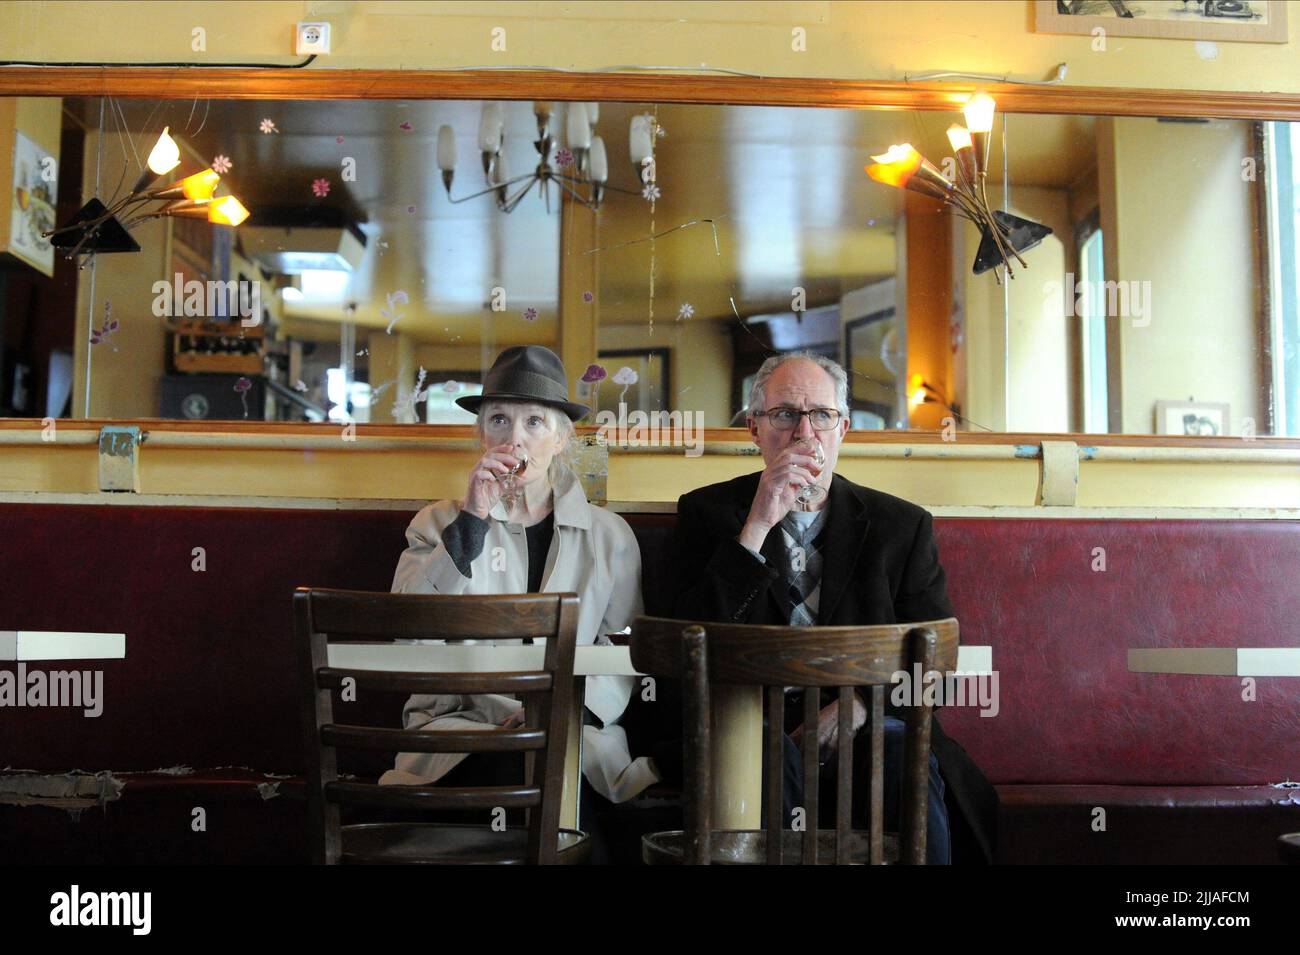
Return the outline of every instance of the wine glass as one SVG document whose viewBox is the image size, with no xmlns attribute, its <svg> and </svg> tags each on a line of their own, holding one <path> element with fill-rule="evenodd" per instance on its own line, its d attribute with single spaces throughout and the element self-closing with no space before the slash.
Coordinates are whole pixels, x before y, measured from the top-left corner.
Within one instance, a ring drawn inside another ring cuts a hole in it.
<svg viewBox="0 0 1300 955">
<path fill-rule="evenodd" d="M 811 505 L 826 497 L 826 489 L 816 482 L 806 483 L 797 493 L 796 500 L 802 510 L 808 510 Z M 794 442 L 795 446 L 805 449 L 814 458 L 814 462 L 819 472 L 824 468 L 826 462 L 824 451 L 820 443 L 813 438 L 801 438 Z"/>
<path fill-rule="evenodd" d="M 504 475 L 499 478 L 501 485 L 501 499 L 508 512 L 513 510 L 522 496 L 522 490 L 519 485 L 518 476 L 526 470 L 528 463 L 528 456 L 527 449 L 521 445 L 515 445 L 512 449 L 512 454 L 518 461 L 517 465 L 513 467 Z"/>
</svg>

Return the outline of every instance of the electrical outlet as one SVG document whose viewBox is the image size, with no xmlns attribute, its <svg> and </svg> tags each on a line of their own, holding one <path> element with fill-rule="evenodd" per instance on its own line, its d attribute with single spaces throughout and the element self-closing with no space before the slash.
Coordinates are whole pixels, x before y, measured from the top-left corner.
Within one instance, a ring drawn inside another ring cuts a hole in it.
<svg viewBox="0 0 1300 955">
<path fill-rule="evenodd" d="M 298 22 L 296 33 L 296 55 L 321 55 L 330 53 L 330 24 L 326 22 Z"/>
</svg>

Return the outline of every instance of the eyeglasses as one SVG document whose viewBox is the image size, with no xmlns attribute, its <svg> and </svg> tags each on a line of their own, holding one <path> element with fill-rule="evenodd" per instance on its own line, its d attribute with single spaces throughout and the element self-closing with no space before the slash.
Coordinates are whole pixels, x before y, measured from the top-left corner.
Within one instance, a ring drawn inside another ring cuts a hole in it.
<svg viewBox="0 0 1300 955">
<path fill-rule="evenodd" d="M 788 431 L 796 428 L 801 417 L 806 415 L 812 428 L 818 431 L 826 431 L 836 428 L 841 418 L 841 414 L 838 410 L 830 408 L 815 408 L 804 411 L 792 408 L 780 407 L 767 411 L 752 412 L 754 417 L 768 417 L 773 428 L 780 431 Z"/>
</svg>

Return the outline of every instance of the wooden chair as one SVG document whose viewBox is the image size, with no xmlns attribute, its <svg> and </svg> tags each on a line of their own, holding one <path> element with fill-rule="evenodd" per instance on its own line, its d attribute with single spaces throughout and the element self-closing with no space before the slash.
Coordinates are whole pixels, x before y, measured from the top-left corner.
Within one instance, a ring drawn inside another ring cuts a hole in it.
<svg viewBox="0 0 1300 955">
<path fill-rule="evenodd" d="M 684 832 L 654 834 L 643 837 L 643 858 L 651 864 L 783 864 L 785 856 L 797 853 L 802 864 L 900 861 L 911 865 L 926 862 L 931 705 L 906 707 L 900 839 L 889 839 L 883 832 L 884 756 L 884 699 L 893 674 L 902 671 L 914 677 L 913 664 L 919 663 L 923 673 L 955 670 L 959 632 L 957 619 L 891 625 L 806 628 L 703 623 L 640 616 L 632 623 L 631 652 L 633 665 L 642 673 L 683 678 L 684 794 Z M 766 688 L 766 770 L 763 788 L 767 816 L 764 831 L 712 830 L 713 768 L 711 761 L 710 684 L 757 685 Z M 782 788 L 785 686 L 804 686 L 802 768 L 806 802 L 806 832 L 783 830 Z M 822 687 L 838 688 L 839 714 L 836 820 L 834 830 L 818 830 L 819 765 L 816 728 Z M 871 741 L 869 830 L 854 832 L 851 826 L 853 764 L 851 722 L 854 687 L 869 688 Z"/>
<path fill-rule="evenodd" d="M 1300 865 L 1300 831 L 1279 836 L 1277 845 L 1279 856 L 1286 865 Z"/>
<path fill-rule="evenodd" d="M 591 848 L 584 833 L 559 829 L 566 740 L 574 693 L 573 671 L 579 598 L 573 594 L 498 596 L 432 596 L 298 588 L 294 595 L 295 624 L 302 668 L 301 703 L 308 764 L 307 786 L 313 858 L 316 863 L 537 864 L 582 863 Z M 332 668 L 327 661 L 329 643 L 392 641 L 401 638 L 518 638 L 547 636 L 543 671 L 440 674 Z M 524 700 L 527 719 L 519 729 L 446 732 L 336 724 L 332 692 L 343 686 L 348 679 L 355 690 L 427 694 L 507 694 Z M 486 787 L 392 786 L 338 779 L 337 748 L 432 753 L 524 752 L 525 772 L 521 785 Z M 394 810 L 459 810 L 528 809 L 528 827 L 495 831 L 489 826 L 405 823 L 340 824 L 340 804 Z"/>
</svg>

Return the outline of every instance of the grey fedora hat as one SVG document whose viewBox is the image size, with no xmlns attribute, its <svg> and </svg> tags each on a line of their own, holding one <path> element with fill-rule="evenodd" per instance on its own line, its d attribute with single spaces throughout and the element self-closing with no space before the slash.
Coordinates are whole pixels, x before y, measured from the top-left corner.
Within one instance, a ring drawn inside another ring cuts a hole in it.
<svg viewBox="0 0 1300 955">
<path fill-rule="evenodd" d="M 457 398 L 457 405 L 476 415 L 483 403 L 490 400 L 510 400 L 532 402 L 559 408 L 573 421 L 578 421 L 590 412 L 590 407 L 568 401 L 569 393 L 565 370 L 559 357 L 549 349 L 538 345 L 510 347 L 501 352 L 485 377 L 482 394 Z"/>
</svg>

